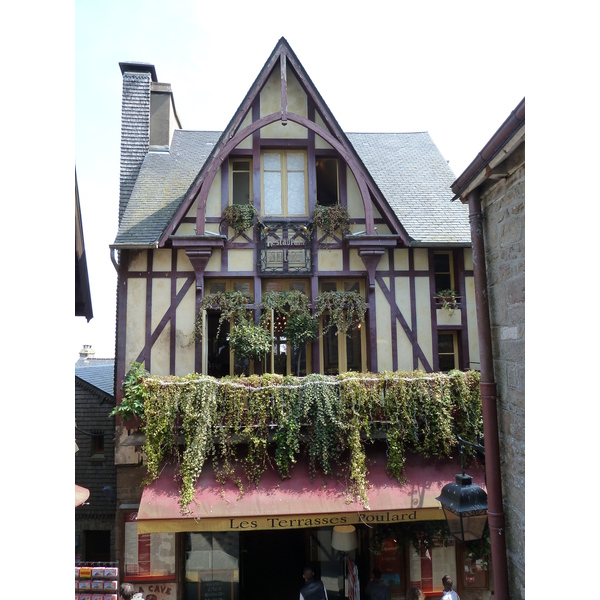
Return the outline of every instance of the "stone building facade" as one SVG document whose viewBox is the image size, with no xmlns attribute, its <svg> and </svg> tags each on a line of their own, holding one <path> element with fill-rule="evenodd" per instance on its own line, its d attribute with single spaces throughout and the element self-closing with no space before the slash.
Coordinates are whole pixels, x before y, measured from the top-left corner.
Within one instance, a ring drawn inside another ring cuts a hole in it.
<svg viewBox="0 0 600 600">
<path fill-rule="evenodd" d="M 97 562 L 103 563 L 116 561 L 116 529 L 115 525 L 117 480 L 114 456 L 114 436 L 115 418 L 108 416 L 114 407 L 114 359 L 94 358 L 92 349 L 87 345 L 80 353 L 80 357 L 75 366 L 75 413 L 77 450 L 75 454 L 75 483 L 89 489 L 90 495 L 86 502 L 75 509 L 75 550 L 76 562 L 82 563 Z"/>
<path fill-rule="evenodd" d="M 473 192 L 478 192 L 481 204 L 492 347 L 494 376 L 497 387 L 497 411 L 504 518 L 506 523 L 506 549 L 510 597 L 515 600 L 525 599 L 525 100 L 523 100 L 475 159 L 471 165 L 452 186 L 453 192 L 464 201 Z"/>
</svg>

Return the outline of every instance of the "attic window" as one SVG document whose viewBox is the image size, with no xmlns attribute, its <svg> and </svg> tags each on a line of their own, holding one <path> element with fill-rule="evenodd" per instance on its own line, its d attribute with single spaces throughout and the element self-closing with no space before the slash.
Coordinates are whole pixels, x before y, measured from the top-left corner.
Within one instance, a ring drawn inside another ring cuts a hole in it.
<svg viewBox="0 0 600 600">
<path fill-rule="evenodd" d="M 104 433 L 95 431 L 91 438 L 91 453 L 93 457 L 104 457 Z"/>
<path fill-rule="evenodd" d="M 231 204 L 238 205 L 243 205 L 248 204 L 251 200 L 251 184 L 252 162 L 249 158 L 243 160 L 237 159 L 231 161 L 231 183 L 230 187 L 231 191 Z"/>
<path fill-rule="evenodd" d="M 337 204 L 339 199 L 338 186 L 338 160 L 334 158 L 316 158 L 316 180 L 317 204 L 324 206 L 329 206 Z"/>
</svg>

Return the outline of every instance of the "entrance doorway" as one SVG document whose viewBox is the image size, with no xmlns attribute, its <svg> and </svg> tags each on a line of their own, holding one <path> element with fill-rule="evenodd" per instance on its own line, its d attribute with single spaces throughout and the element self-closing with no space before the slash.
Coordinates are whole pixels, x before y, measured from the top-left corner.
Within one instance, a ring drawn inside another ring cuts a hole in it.
<svg viewBox="0 0 600 600">
<path fill-rule="evenodd" d="M 284 532 L 258 531 L 241 533 L 241 580 L 242 600 L 298 600 L 300 590 L 303 584 L 302 573 L 305 566 L 309 564 L 309 544 L 306 530 L 292 530 Z"/>
</svg>

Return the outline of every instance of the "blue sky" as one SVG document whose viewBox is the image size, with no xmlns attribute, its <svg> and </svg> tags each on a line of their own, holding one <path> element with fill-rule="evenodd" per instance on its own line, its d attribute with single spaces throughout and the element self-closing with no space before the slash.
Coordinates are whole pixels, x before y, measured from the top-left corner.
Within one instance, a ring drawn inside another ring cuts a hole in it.
<svg viewBox="0 0 600 600">
<path fill-rule="evenodd" d="M 510 29 L 502 62 L 512 65 L 511 77 L 485 95 L 466 86 L 474 74 L 489 71 L 489 56 L 472 48 L 486 47 L 490 31 L 456 35 L 475 3 L 466 3 L 458 12 L 453 2 L 405 3 L 370 2 L 368 12 L 349 3 L 308 1 L 286 12 L 286 3 L 268 1 L 257 4 L 246 2 L 203 3 L 183 0 L 167 3 L 154 0 L 118 2 L 111 0 L 96 2 L 77 0 L 75 4 L 75 154 L 94 313 L 91 323 L 76 318 L 72 348 L 74 359 L 84 343 L 93 344 L 98 357 L 113 357 L 116 275 L 107 249 L 117 231 L 121 92 L 120 61 L 144 61 L 155 65 L 159 81 L 172 84 L 177 111 L 184 129 L 223 130 L 280 37 L 287 39 L 342 127 L 347 131 L 428 131 L 458 176 L 525 95 L 526 81 L 518 44 L 511 42 L 524 36 L 523 28 L 508 14 L 495 17 L 498 30 Z"/>
</svg>

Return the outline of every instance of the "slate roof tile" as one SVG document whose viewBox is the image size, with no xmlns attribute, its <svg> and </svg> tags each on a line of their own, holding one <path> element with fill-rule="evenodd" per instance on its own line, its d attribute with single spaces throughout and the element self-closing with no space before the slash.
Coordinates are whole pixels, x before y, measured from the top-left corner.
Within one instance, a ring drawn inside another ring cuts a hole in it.
<svg viewBox="0 0 600 600">
<path fill-rule="evenodd" d="M 459 202 L 451 202 L 453 195 L 450 186 L 456 177 L 427 132 L 412 133 L 347 133 L 348 138 L 381 192 L 411 237 L 417 242 L 424 244 L 470 244 L 470 231 L 468 219 L 468 207 Z M 169 152 L 149 152 L 144 159 L 130 199 L 122 217 L 114 245 L 153 245 L 160 237 L 176 213 L 193 181 L 220 137 L 220 132 L 175 130 Z"/>
</svg>

